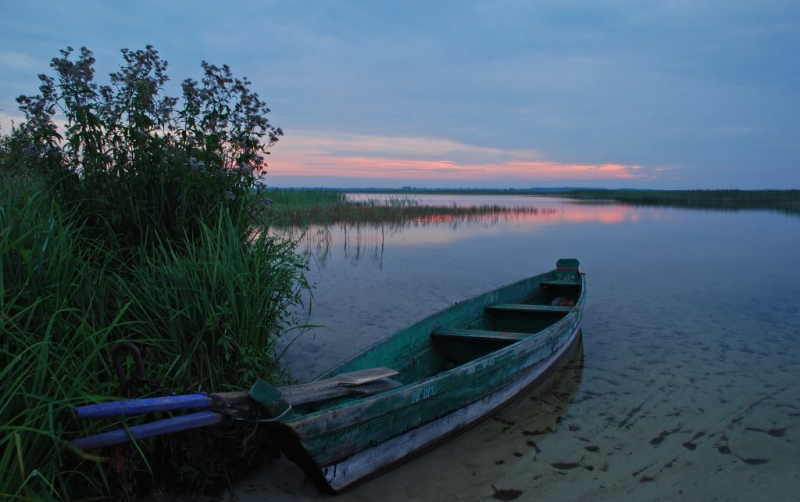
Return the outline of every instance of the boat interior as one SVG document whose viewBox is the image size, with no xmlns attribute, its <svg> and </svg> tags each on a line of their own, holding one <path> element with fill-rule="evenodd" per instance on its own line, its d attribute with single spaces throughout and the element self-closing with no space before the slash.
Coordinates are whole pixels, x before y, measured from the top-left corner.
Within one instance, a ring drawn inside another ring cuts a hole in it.
<svg viewBox="0 0 800 502">
<path fill-rule="evenodd" d="M 444 361 L 444 370 L 466 363 L 511 344 L 536 335 L 553 325 L 572 311 L 577 301 L 580 290 L 580 282 L 572 284 L 551 284 L 543 283 L 533 296 L 517 303 L 497 303 L 486 306 L 484 314 L 462 328 L 441 327 L 431 333 L 435 347 Z"/>
<path fill-rule="evenodd" d="M 315 400 L 294 407 L 298 413 L 311 413 L 331 408 L 356 399 L 435 376 L 527 338 L 535 336 L 552 326 L 575 309 L 580 299 L 582 281 L 576 265 L 564 271 L 560 260 L 559 269 L 518 283 L 519 289 L 507 293 L 501 288 L 496 296 L 502 301 L 487 301 L 488 294 L 468 300 L 427 318 L 367 350 L 325 375 L 322 380 L 306 385 L 319 386 L 321 381 L 326 386 L 347 372 L 363 372 L 378 368 L 392 372 L 391 378 L 386 376 L 344 389 L 339 384 L 336 391 L 327 390 Z"/>
</svg>

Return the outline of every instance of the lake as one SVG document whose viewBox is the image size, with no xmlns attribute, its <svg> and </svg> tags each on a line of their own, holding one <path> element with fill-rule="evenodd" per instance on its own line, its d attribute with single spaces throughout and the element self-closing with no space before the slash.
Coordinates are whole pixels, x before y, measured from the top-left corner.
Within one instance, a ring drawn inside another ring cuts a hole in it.
<svg viewBox="0 0 800 502">
<path fill-rule="evenodd" d="M 360 500 L 795 500 L 800 487 L 800 269 L 794 262 L 800 250 L 800 218 L 771 211 L 730 212 L 580 203 L 563 199 L 517 196 L 430 196 L 419 197 L 424 203 L 450 205 L 494 204 L 537 209 L 486 218 L 456 219 L 438 218 L 395 225 L 310 227 L 299 245 L 310 257 L 309 279 L 316 285 L 308 324 L 319 325 L 288 345 L 282 361 L 303 382 L 410 323 L 468 297 L 553 268 L 558 257 L 577 257 L 586 273 L 588 297 L 582 323 L 583 347 L 546 383 L 453 440 L 336 498 L 343 501 Z M 281 460 L 265 467 L 233 490 L 241 500 L 282 499 L 326 500 L 292 463 Z"/>
</svg>

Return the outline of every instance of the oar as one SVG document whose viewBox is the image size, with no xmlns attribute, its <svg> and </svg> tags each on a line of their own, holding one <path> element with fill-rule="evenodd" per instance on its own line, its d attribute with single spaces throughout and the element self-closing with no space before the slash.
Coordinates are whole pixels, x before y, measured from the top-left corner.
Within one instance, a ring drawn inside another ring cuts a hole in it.
<svg viewBox="0 0 800 502">
<path fill-rule="evenodd" d="M 122 401 L 115 401 L 75 407 L 76 416 L 80 419 L 96 419 L 140 414 L 161 411 L 168 411 L 184 409 L 200 409 L 226 405 L 234 405 L 247 402 L 248 398 L 248 392 L 226 392 L 228 393 L 206 394 L 198 393 L 194 394 L 145 398 Z"/>
<path fill-rule="evenodd" d="M 156 421 L 150 423 L 132 426 L 126 429 L 120 429 L 74 440 L 71 444 L 82 450 L 86 450 L 128 442 L 180 431 L 198 428 L 221 423 L 231 418 L 229 415 L 207 411 L 201 411 L 185 415 Z"/>
</svg>

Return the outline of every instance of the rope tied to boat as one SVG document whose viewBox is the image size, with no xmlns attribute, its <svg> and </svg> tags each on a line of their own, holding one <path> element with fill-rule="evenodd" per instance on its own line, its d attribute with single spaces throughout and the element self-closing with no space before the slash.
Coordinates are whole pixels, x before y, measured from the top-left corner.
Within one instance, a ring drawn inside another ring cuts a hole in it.
<svg viewBox="0 0 800 502">
<path fill-rule="evenodd" d="M 236 421 L 243 421 L 247 422 L 254 423 L 253 432 L 246 437 L 245 437 L 242 443 L 244 449 L 247 444 L 255 435 L 258 429 L 258 425 L 261 423 L 276 422 L 283 418 L 285 416 L 292 411 L 292 406 L 290 403 L 287 408 L 279 415 L 275 417 L 267 419 L 255 419 L 244 417 L 236 417 Z"/>
</svg>

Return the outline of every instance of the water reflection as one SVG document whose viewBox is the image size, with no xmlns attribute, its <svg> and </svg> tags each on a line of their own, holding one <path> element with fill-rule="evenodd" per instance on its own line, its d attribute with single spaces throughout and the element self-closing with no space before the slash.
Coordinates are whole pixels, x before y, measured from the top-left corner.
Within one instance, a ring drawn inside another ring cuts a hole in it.
<svg viewBox="0 0 800 502">
<path fill-rule="evenodd" d="M 442 196 L 429 200 L 421 200 L 421 204 L 450 209 L 457 207 L 470 209 L 465 213 L 438 213 L 434 210 L 429 214 L 383 222 L 377 221 L 348 222 L 329 225 L 314 225 L 304 228 L 295 227 L 272 229 L 276 233 L 299 242 L 301 252 L 321 267 L 325 267 L 334 255 L 334 248 L 340 249 L 342 258 L 347 261 L 371 263 L 382 267 L 386 245 L 416 246 L 421 245 L 442 245 L 489 235 L 500 236 L 511 233 L 531 234 L 537 232 L 537 227 L 571 224 L 586 224 L 597 223 L 609 225 L 640 222 L 644 219 L 663 219 L 669 217 L 669 209 L 662 211 L 642 211 L 632 207 L 606 204 L 598 205 L 575 204 L 562 199 L 523 197 L 507 197 L 512 200 L 490 205 L 486 201 L 474 200 L 477 196 L 456 200 Z"/>
</svg>

